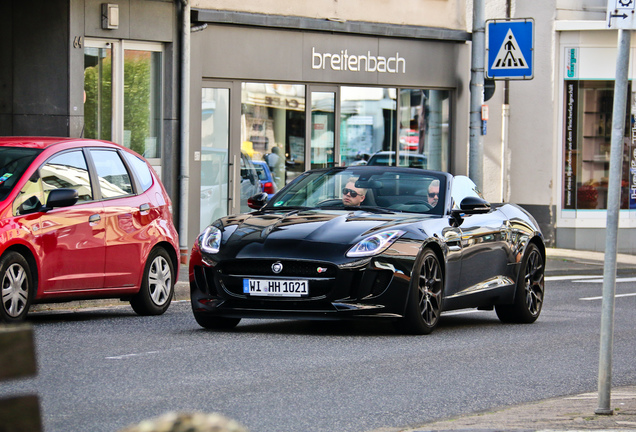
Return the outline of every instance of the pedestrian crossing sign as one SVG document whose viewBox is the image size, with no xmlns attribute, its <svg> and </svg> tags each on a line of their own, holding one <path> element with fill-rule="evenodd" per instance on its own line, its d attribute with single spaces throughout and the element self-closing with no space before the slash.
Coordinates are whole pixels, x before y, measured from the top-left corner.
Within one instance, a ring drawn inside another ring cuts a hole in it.
<svg viewBox="0 0 636 432">
<path fill-rule="evenodd" d="M 525 19 L 503 20 L 487 20 L 486 25 L 486 55 L 487 61 L 486 78 L 493 79 L 533 79 L 534 29 L 534 21 L 531 17 Z"/>
</svg>

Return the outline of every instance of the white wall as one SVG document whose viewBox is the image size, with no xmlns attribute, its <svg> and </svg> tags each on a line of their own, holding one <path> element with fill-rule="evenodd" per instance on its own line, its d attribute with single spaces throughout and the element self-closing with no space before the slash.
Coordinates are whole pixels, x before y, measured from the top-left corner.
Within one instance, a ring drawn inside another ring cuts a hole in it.
<svg viewBox="0 0 636 432">
<path fill-rule="evenodd" d="M 510 83 L 510 124 L 509 147 L 511 163 L 510 168 L 510 201 L 523 204 L 548 205 L 554 204 L 555 179 L 558 173 L 556 144 L 558 134 L 556 130 L 557 119 L 560 111 L 556 103 L 558 99 L 555 86 L 557 55 L 554 26 L 556 10 L 555 0 L 535 0 L 531 2 L 518 0 L 515 11 L 515 17 L 533 17 L 535 21 L 535 32 L 534 79 L 527 81 L 516 81 Z"/>
<path fill-rule="evenodd" d="M 559 20 L 604 20 L 607 6 L 607 0 L 556 0 L 557 14 L 556 18 Z"/>
<path fill-rule="evenodd" d="M 465 21 L 465 0 L 313 0 L 309 1 L 301 0 L 192 0 L 191 8 L 211 9 L 266 14 L 282 15 L 350 21 L 361 21 L 436 27 L 443 28 L 464 30 L 466 26 Z"/>
<path fill-rule="evenodd" d="M 488 101 L 489 117 L 487 124 L 487 135 L 483 137 L 484 160 L 483 171 L 483 193 L 488 200 L 495 202 L 503 201 L 531 205 L 552 205 L 554 201 L 555 178 L 557 174 L 556 143 L 557 96 L 554 89 L 556 48 L 554 26 L 556 11 L 556 0 L 512 1 L 511 8 L 512 18 L 533 18 L 535 23 L 534 79 L 530 80 L 509 80 L 509 118 L 507 140 L 502 131 L 504 92 L 505 82 L 497 79 L 495 95 Z M 506 0 L 488 0 L 486 4 L 486 20 L 505 18 Z M 472 29 L 472 10 L 467 10 L 468 20 Z"/>
</svg>

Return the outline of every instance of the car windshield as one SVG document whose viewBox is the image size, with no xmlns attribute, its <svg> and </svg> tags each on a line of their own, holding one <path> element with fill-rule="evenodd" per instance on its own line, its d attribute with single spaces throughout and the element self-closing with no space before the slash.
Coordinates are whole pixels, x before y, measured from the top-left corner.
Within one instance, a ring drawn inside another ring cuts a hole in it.
<svg viewBox="0 0 636 432">
<path fill-rule="evenodd" d="M 41 151 L 39 149 L 16 147 L 0 147 L 0 201 L 5 200 L 31 163 Z"/>
<path fill-rule="evenodd" d="M 360 209 L 371 211 L 422 213 L 437 215 L 444 214 L 446 177 L 442 173 L 417 169 L 389 167 L 370 167 L 350 167 L 346 169 L 336 169 L 311 171 L 293 181 L 276 197 L 276 201 L 267 204 L 266 209 L 291 208 Z"/>
</svg>

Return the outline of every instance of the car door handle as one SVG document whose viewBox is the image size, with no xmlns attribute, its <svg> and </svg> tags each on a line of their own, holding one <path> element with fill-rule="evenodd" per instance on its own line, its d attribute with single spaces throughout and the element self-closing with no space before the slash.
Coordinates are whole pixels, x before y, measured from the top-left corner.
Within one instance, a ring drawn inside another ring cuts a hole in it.
<svg viewBox="0 0 636 432">
<path fill-rule="evenodd" d="M 150 205 L 147 203 L 145 203 L 140 205 L 139 210 L 142 212 L 151 210 L 150 209 Z"/>
<path fill-rule="evenodd" d="M 94 214 L 89 217 L 89 223 L 97 223 L 101 221 L 101 218 L 99 214 Z"/>
</svg>

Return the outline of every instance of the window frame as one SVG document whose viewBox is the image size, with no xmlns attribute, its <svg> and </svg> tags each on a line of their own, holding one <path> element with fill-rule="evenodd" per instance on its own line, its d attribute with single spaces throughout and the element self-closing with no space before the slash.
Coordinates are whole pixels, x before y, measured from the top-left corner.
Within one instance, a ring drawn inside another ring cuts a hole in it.
<svg viewBox="0 0 636 432">
<path fill-rule="evenodd" d="M 110 48 L 112 59 L 112 81 L 111 85 L 112 99 L 111 141 L 124 146 L 124 87 L 125 79 L 124 75 L 125 61 L 125 51 L 131 50 L 155 52 L 161 53 L 160 69 L 158 73 L 163 83 L 158 87 L 160 90 L 157 116 L 160 120 L 164 118 L 164 103 L 166 96 L 165 87 L 163 84 L 165 81 L 165 71 L 166 65 L 164 44 L 155 42 L 136 41 L 132 41 L 117 39 L 100 39 L 86 38 L 84 45 L 87 48 Z M 162 156 L 158 158 L 145 158 L 152 166 L 161 166 L 161 162 Z M 157 136 L 161 138 L 160 147 L 163 147 L 163 121 L 160 121 Z"/>
</svg>

